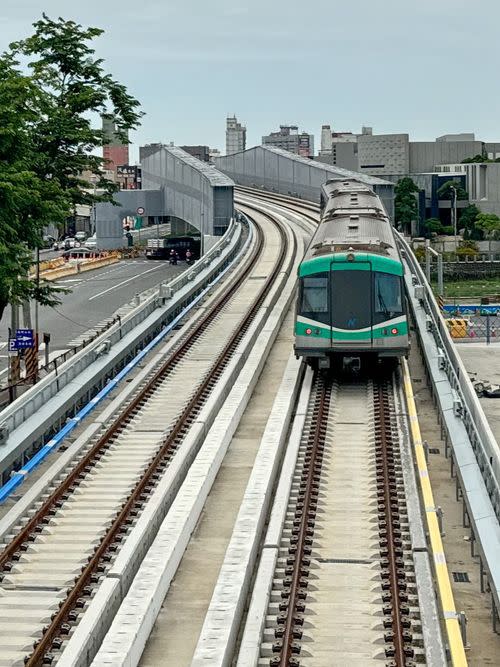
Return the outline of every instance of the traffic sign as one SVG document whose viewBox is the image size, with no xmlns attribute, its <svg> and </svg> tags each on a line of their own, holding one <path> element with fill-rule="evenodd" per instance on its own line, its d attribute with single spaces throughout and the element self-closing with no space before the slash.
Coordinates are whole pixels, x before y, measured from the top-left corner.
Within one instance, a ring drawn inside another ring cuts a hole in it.
<svg viewBox="0 0 500 667">
<path fill-rule="evenodd" d="M 145 209 L 142 207 L 138 207 L 136 211 L 137 215 L 141 216 L 145 214 Z"/>
<path fill-rule="evenodd" d="M 8 348 L 9 352 L 13 352 L 18 350 L 19 349 L 17 346 L 17 342 L 15 338 L 14 339 L 10 338 L 12 339 L 9 339 L 9 343 Z"/>
<path fill-rule="evenodd" d="M 16 346 L 14 349 L 23 349 L 30 348 L 34 347 L 34 333 L 32 329 L 17 329 L 16 332 L 15 342 Z"/>
</svg>

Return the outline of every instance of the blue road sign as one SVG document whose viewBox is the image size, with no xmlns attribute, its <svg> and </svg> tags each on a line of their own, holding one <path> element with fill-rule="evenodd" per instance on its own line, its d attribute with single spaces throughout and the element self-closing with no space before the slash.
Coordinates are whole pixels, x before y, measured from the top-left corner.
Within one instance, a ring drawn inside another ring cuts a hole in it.
<svg viewBox="0 0 500 667">
<path fill-rule="evenodd" d="M 34 347 L 34 333 L 32 329 L 17 329 L 15 339 L 16 345 L 15 349 L 23 349 L 30 348 Z"/>
<path fill-rule="evenodd" d="M 16 339 L 9 339 L 9 343 L 8 348 L 9 352 L 13 352 L 18 350 L 17 343 Z"/>
</svg>

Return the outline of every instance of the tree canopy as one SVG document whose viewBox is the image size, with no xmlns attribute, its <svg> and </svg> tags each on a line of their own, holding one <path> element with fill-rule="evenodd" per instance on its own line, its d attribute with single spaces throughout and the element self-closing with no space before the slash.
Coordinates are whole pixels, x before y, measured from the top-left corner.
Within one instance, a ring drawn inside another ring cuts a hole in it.
<svg viewBox="0 0 500 667">
<path fill-rule="evenodd" d="M 500 238 L 500 218 L 496 214 L 488 213 L 480 213 L 477 217 L 476 222 L 476 226 L 483 231 L 485 237 L 491 240 Z"/>
<path fill-rule="evenodd" d="M 452 200 L 453 194 L 452 188 L 454 187 L 456 191 L 457 200 L 468 200 L 468 193 L 463 187 L 460 181 L 454 180 L 450 180 L 442 184 L 438 190 L 437 194 L 439 199 L 447 199 Z"/>
<path fill-rule="evenodd" d="M 500 158 L 493 159 L 489 159 L 486 155 L 478 154 L 475 156 L 470 158 L 466 158 L 461 161 L 462 164 L 479 163 L 496 163 L 500 162 Z"/>
<path fill-rule="evenodd" d="M 27 275 L 32 259 L 31 249 L 41 246 L 44 227 L 51 223 L 61 223 L 71 215 L 76 205 L 112 200 L 117 186 L 103 176 L 103 159 L 95 153 L 107 141 L 102 130 L 94 126 L 93 119 L 105 113 L 114 121 L 119 136 L 125 141 L 127 131 L 136 127 L 140 119 L 139 102 L 128 94 L 126 88 L 105 72 L 102 59 L 95 57 L 92 41 L 104 32 L 97 28 L 86 28 L 74 22 L 61 19 L 53 20 L 44 14 L 34 25 L 34 33 L 28 38 L 11 44 L 8 50 L 0 56 L 0 319 L 8 302 L 17 303 L 33 297 L 45 305 L 57 302 L 57 289 L 48 284 L 37 285 Z M 84 172 L 95 173 L 100 194 L 86 190 L 88 183 L 81 177 Z"/>
<path fill-rule="evenodd" d="M 404 228 L 409 229 L 412 221 L 417 219 L 418 213 L 418 203 L 415 196 L 419 191 L 418 187 L 410 177 L 404 177 L 398 181 L 395 187 L 395 217 L 396 223 L 402 225 Z"/>
</svg>

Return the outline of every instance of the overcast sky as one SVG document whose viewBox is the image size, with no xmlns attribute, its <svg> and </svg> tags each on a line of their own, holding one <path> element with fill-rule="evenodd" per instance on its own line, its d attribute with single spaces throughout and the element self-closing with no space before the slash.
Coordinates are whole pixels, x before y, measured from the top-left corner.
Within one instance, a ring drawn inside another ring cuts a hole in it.
<svg viewBox="0 0 500 667">
<path fill-rule="evenodd" d="M 500 22 L 500 1 L 496 0 L 242 0 L 87 0 L 77 4 L 73 0 L 0 0 L 0 51 L 12 41 L 30 34 L 32 24 L 44 11 L 53 18 L 59 15 L 106 30 L 96 43 L 97 54 L 105 59 L 107 68 L 140 100 L 146 113 L 141 129 L 130 138 L 136 144 L 155 141 L 208 145 L 225 150 L 225 116 L 234 113 L 247 127 L 247 147 L 260 143 L 261 136 L 289 122 L 315 135 L 315 149 L 319 149 L 321 124 L 328 123 L 335 129 L 359 132 L 362 125 L 374 126 L 374 133 L 408 132 L 412 140 L 432 140 L 443 133 L 474 132 L 479 140 L 500 141 L 500 100 L 498 38 Z"/>
</svg>

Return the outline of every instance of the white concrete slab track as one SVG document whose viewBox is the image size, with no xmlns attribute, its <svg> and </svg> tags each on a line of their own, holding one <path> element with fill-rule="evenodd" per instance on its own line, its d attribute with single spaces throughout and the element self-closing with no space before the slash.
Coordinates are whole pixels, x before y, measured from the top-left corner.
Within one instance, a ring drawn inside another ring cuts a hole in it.
<svg viewBox="0 0 500 667">
<path fill-rule="evenodd" d="M 95 453 L 73 478 L 61 474 L 45 497 L 21 519 L 12 536 L 13 540 L 0 555 L 0 665 L 23 665 L 27 656 L 29 665 L 40 664 L 48 652 L 58 651 L 67 636 L 73 634 L 73 627 L 80 614 L 76 609 L 86 607 L 87 603 L 66 606 L 71 597 L 92 596 L 118 551 L 127 543 L 126 539 L 151 494 L 175 457 L 177 449 L 219 381 L 230 358 L 244 353 L 238 346 L 246 339 L 253 340 L 248 315 L 250 309 L 262 319 L 272 303 L 272 285 L 276 278 L 286 279 L 289 263 L 294 251 L 291 235 L 268 219 L 260 225 L 261 246 L 238 269 L 229 283 L 229 287 L 236 287 L 236 274 L 245 273 L 243 281 L 230 297 L 213 300 L 193 342 L 174 354 L 175 365 L 171 361 L 155 373 L 149 389 L 139 388 L 132 403 L 122 416 L 107 424 L 88 444 L 87 451 Z M 74 580 L 83 569 L 86 577 L 80 590 L 75 594 Z M 48 632 L 43 630 L 56 612 L 58 626 Z M 117 529 L 117 518 L 121 514 L 125 522 Z M 151 473 L 148 483 L 144 482 L 145 471 Z M 88 567 L 95 561 L 96 568 L 91 573 Z M 168 442 L 172 442 L 170 450 L 164 450 Z M 152 472 L 153 462 L 157 463 L 156 472 Z M 53 490 L 58 499 L 50 499 Z M 33 643 L 40 643 L 33 652 Z"/>
</svg>

